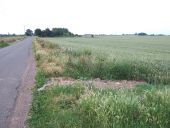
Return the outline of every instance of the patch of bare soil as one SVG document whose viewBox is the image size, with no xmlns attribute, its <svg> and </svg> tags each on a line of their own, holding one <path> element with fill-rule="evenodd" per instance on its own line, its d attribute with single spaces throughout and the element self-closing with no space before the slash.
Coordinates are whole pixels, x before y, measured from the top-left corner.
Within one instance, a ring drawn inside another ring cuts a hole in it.
<svg viewBox="0 0 170 128">
<path fill-rule="evenodd" d="M 98 88 L 131 88 L 139 84 L 141 84 L 145 82 L 143 81 L 135 81 L 119 80 L 114 81 L 108 80 L 102 80 L 98 78 L 93 80 L 85 80 L 87 81 L 81 80 L 76 80 L 72 78 L 66 77 L 59 77 L 55 78 L 50 78 L 44 86 L 38 89 L 38 91 L 40 91 L 48 88 L 52 86 L 55 86 L 60 85 L 58 86 L 67 85 L 72 85 L 76 83 L 82 83 L 86 85 L 92 85 Z"/>
</svg>

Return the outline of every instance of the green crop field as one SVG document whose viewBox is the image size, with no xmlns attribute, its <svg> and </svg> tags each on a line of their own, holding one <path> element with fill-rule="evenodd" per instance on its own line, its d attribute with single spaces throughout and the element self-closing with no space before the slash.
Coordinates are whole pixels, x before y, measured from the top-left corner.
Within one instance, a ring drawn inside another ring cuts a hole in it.
<svg viewBox="0 0 170 128">
<path fill-rule="evenodd" d="M 47 38 L 45 39 L 49 41 L 57 44 L 69 51 L 74 52 L 90 51 L 94 57 L 95 56 L 99 56 L 104 58 L 111 62 L 111 63 L 108 64 L 115 63 L 114 62 L 118 64 L 118 66 L 122 65 L 126 65 L 127 67 L 125 73 L 119 75 L 125 75 L 125 77 L 120 78 L 123 79 L 133 79 L 138 80 L 140 79 L 145 80 L 149 82 L 161 82 L 165 84 L 167 84 L 170 80 L 170 36 L 97 36 L 94 38 L 81 37 L 79 38 Z M 138 70 L 134 73 L 130 73 L 134 69 Z M 83 75 L 87 77 L 95 76 L 90 74 L 91 75 Z M 129 77 L 127 76 L 127 72 L 130 72 Z M 110 79 L 113 76 L 110 76 L 112 75 L 106 77 Z M 105 76 L 99 76 L 98 77 L 102 78 Z M 116 77 L 117 80 L 121 77 Z M 142 74 L 144 76 L 139 76 Z M 141 69 L 137 69 L 135 68 L 139 68 Z M 129 64 L 124 64 L 127 63 Z M 86 73 L 87 74 L 87 70 Z"/>
<path fill-rule="evenodd" d="M 124 59 L 131 59 L 149 61 L 161 62 L 170 64 L 170 36 L 97 36 L 94 38 L 47 38 L 47 40 L 51 41 L 60 45 L 63 47 L 67 48 L 71 48 L 75 50 L 79 50 L 90 49 L 93 53 L 97 53 L 104 54 L 108 56 L 113 58 Z"/>
<path fill-rule="evenodd" d="M 170 53 L 170 36 L 96 36 L 93 38 L 88 37 L 62 38 L 37 38 L 34 42 L 34 48 L 37 67 L 36 84 L 31 112 L 30 113 L 31 117 L 28 121 L 31 128 L 83 128 L 160 128 L 158 127 L 169 128 L 170 124 Z M 142 82 L 130 87 L 125 82 L 124 88 L 114 88 L 114 85 L 110 88 L 105 87 L 109 81 L 120 83 L 127 80 L 129 81 Z M 102 88 L 98 88 L 98 86 L 93 83 L 96 79 L 97 78 L 98 82 L 105 81 L 101 84 Z"/>
</svg>

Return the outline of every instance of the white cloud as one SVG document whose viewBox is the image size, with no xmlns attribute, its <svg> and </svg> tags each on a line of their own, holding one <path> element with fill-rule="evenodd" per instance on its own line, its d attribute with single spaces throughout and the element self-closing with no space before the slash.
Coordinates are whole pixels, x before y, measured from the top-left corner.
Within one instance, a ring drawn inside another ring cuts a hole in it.
<svg viewBox="0 0 170 128">
<path fill-rule="evenodd" d="M 28 0 L 0 0 L 0 33 L 23 33 L 24 29 L 24 24 L 28 28 L 34 29 L 37 28 L 45 29 L 47 27 L 51 28 L 54 27 L 65 27 L 69 28 L 72 32 L 80 34 L 89 33 L 102 33 L 111 34 L 130 33 L 141 32 L 141 31 L 149 33 L 163 33 L 170 34 L 170 8 L 168 7 L 170 4 L 169 0 Z"/>
</svg>

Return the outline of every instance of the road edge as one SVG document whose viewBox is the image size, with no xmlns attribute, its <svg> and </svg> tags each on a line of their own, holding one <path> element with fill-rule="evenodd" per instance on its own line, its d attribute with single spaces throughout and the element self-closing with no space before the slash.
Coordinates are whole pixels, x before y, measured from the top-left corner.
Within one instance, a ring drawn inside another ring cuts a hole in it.
<svg viewBox="0 0 170 128">
<path fill-rule="evenodd" d="M 17 88 L 18 93 L 14 107 L 9 118 L 9 123 L 8 128 L 25 128 L 26 126 L 26 122 L 30 108 L 30 107 L 32 103 L 32 90 L 35 84 L 35 80 L 34 80 L 36 72 L 36 68 L 35 63 L 33 52 L 33 47 L 30 52 L 30 55 L 28 60 L 26 69 L 22 75 L 21 84 L 18 89 Z"/>
</svg>

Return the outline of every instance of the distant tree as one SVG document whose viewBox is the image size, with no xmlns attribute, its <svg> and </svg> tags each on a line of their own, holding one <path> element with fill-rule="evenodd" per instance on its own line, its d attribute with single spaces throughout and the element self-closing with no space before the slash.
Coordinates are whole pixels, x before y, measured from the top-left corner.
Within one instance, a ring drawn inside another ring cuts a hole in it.
<svg viewBox="0 0 170 128">
<path fill-rule="evenodd" d="M 50 29 L 48 28 L 46 28 L 44 32 L 46 33 L 44 34 L 48 37 L 51 37 L 52 35 L 52 33 Z"/>
<path fill-rule="evenodd" d="M 53 37 L 58 35 L 59 33 L 58 34 L 58 29 L 56 28 L 52 28 L 52 35 Z"/>
<path fill-rule="evenodd" d="M 81 37 L 81 35 L 76 34 L 72 36 L 78 37 Z"/>
<path fill-rule="evenodd" d="M 94 35 L 92 33 L 91 38 L 94 38 Z"/>
<path fill-rule="evenodd" d="M 44 29 L 46 30 L 42 30 L 38 28 L 34 31 L 34 33 L 36 36 L 45 37 L 55 37 L 66 36 L 70 36 L 68 37 L 73 36 L 74 36 L 74 34 L 70 32 L 69 31 L 68 29 L 64 28 L 54 28 L 51 30 L 48 28 Z"/>
<path fill-rule="evenodd" d="M 16 36 L 16 34 L 14 33 L 10 36 Z"/>
<path fill-rule="evenodd" d="M 43 37 L 47 37 L 46 32 L 45 30 L 42 30 L 41 36 Z"/>
<path fill-rule="evenodd" d="M 146 36 L 147 34 L 143 32 L 137 34 L 140 36 Z"/>
<path fill-rule="evenodd" d="M 26 36 L 32 36 L 33 35 L 33 31 L 29 29 L 27 29 L 25 33 Z"/>
<path fill-rule="evenodd" d="M 42 32 L 41 29 L 37 28 L 34 32 L 35 36 L 37 36 L 41 37 L 42 36 Z"/>
<path fill-rule="evenodd" d="M 44 30 L 42 30 L 41 35 L 43 37 L 51 37 L 52 35 L 52 33 L 50 29 L 48 28 Z"/>
<path fill-rule="evenodd" d="M 166 36 L 163 34 L 158 34 L 158 36 Z"/>
<path fill-rule="evenodd" d="M 71 33 L 70 33 L 68 29 L 64 28 L 53 28 L 52 31 L 52 35 L 55 36 L 71 36 L 73 34 Z"/>
<path fill-rule="evenodd" d="M 156 36 L 154 34 L 150 34 L 150 36 Z"/>
</svg>

